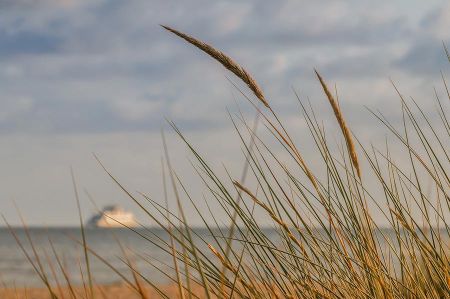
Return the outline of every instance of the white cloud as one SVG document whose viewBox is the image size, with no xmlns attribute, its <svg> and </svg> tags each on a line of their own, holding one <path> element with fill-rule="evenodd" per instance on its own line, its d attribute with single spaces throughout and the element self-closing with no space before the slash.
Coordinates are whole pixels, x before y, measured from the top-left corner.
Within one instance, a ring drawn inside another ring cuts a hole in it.
<svg viewBox="0 0 450 299">
<path fill-rule="evenodd" d="M 4 65 L 1 71 L 3 76 L 7 77 L 8 78 L 16 78 L 22 76 L 24 73 L 22 68 L 16 65 L 7 64 L 5 65 Z"/>
<path fill-rule="evenodd" d="M 435 11 L 425 18 L 426 33 L 430 34 L 441 40 L 449 40 L 449 32 L 448 28 L 450 28 L 450 3 L 447 3 L 435 10 Z"/>
<path fill-rule="evenodd" d="M 34 102 L 32 98 L 27 96 L 17 96 L 15 97 L 6 97 L 2 100 L 1 104 L 2 106 L 0 110 L 0 122 L 5 122 L 10 120 L 14 120 L 18 117 L 20 117 L 24 114 L 30 111 L 33 106 L 33 102 Z"/>
<path fill-rule="evenodd" d="M 146 99 L 128 99 L 122 99 L 114 102 L 113 106 L 118 114 L 126 120 L 133 121 L 137 121 L 141 120 L 145 118 L 150 118 L 155 116 L 159 111 L 162 106 L 162 100 Z"/>
</svg>

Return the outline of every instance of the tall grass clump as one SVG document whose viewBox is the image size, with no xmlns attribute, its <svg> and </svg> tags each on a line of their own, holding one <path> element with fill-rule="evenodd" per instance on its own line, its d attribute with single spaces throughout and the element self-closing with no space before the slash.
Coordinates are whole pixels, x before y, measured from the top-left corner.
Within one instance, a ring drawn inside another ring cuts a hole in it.
<svg viewBox="0 0 450 299">
<path fill-rule="evenodd" d="M 450 180 L 450 128 L 448 116 L 450 94 L 443 76 L 446 98 L 436 97 L 437 117 L 431 117 L 412 99 L 405 98 L 394 84 L 393 91 L 398 91 L 401 119 L 392 122 L 379 112 L 369 111 L 394 139 L 382 144 L 362 145 L 346 121 L 337 99 L 320 73 L 315 71 L 319 86 L 324 92 L 323 99 L 329 102 L 342 139 L 330 141 L 322 122 L 311 107 L 296 94 L 300 113 L 305 121 L 319 159 L 312 160 L 304 156 L 299 146 L 250 73 L 224 53 L 197 39 L 167 26 L 162 27 L 203 51 L 238 77 L 253 94 L 248 94 L 235 83 L 237 88 L 258 114 L 257 120 L 265 132 L 259 132 L 239 113 L 230 117 L 241 143 L 245 158 L 245 174 L 238 179 L 232 175 L 220 176 L 174 123 L 169 123 L 192 154 L 194 170 L 208 191 L 204 203 L 215 201 L 227 218 L 228 227 L 221 226 L 212 211 L 209 215 L 202 212 L 200 200 L 194 198 L 173 167 L 166 147 L 163 165 L 164 192 L 167 201 L 169 184 L 178 209 L 174 211 L 145 194 L 132 194 L 102 165 L 107 173 L 118 185 L 158 226 L 166 231 L 168 239 L 141 235 L 173 257 L 172 273 L 165 274 L 176 285 L 178 298 L 449 298 L 450 290 L 449 244 Z M 192 206 L 208 231 L 208 239 L 191 227 L 184 211 L 187 204 Z M 134 282 L 124 278 L 145 299 L 141 285 L 158 288 L 149 278 L 139 274 L 129 263 L 135 278 Z M 388 225 L 381 227 L 374 220 L 375 214 Z M 396 159 L 393 150 L 400 151 L 402 162 Z M 265 225 L 270 222 L 273 229 L 268 233 Z M 90 283 L 86 296 L 94 293 Z M 168 297 L 160 290 L 160 297 Z M 83 238 L 82 245 L 88 247 Z"/>
</svg>

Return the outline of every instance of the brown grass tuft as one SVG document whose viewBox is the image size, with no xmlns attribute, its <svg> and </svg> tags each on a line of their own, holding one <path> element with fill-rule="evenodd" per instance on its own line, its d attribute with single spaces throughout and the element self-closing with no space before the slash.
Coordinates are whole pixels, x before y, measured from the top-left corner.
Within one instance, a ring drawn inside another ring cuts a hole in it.
<svg viewBox="0 0 450 299">
<path fill-rule="evenodd" d="M 351 157 L 352 163 L 356 170 L 359 178 L 361 178 L 361 172 L 356 151 L 352 137 L 349 129 L 346 124 L 345 120 L 338 104 L 329 90 L 326 84 L 318 72 L 314 70 L 331 105 L 336 118 L 338 122 L 343 134 L 346 141 L 347 147 Z"/>
<path fill-rule="evenodd" d="M 189 35 L 183 33 L 172 28 L 167 26 L 160 25 L 165 29 L 171 32 L 180 37 L 201 50 L 219 62 L 227 69 L 233 73 L 243 81 L 253 92 L 258 99 L 269 109 L 269 105 L 264 96 L 262 91 L 256 82 L 248 72 L 242 67 L 228 56 L 222 52 L 216 49 L 210 45 L 203 42 Z"/>
</svg>

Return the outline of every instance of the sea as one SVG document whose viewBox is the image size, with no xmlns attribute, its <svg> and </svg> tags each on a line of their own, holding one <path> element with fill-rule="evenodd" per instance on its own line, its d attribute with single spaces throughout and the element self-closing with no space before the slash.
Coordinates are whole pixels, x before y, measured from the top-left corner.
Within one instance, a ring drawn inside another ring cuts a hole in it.
<svg viewBox="0 0 450 299">
<path fill-rule="evenodd" d="M 13 228 L 14 234 L 7 228 L 0 228 L 0 287 L 42 287 L 43 283 L 33 266 L 39 268 L 41 264 L 49 280 L 54 283 L 66 284 L 67 280 L 61 270 L 63 269 L 71 284 L 81 285 L 86 279 L 85 257 L 82 243 L 82 235 L 79 227 L 63 227 L 53 228 Z M 172 273 L 173 259 L 169 254 L 148 240 L 171 242 L 167 234 L 162 228 L 139 228 L 132 231 L 126 228 L 85 228 L 86 242 L 90 250 L 89 257 L 89 268 L 95 283 L 104 284 L 118 283 L 123 281 L 117 272 L 128 278 L 132 278 L 130 269 L 125 258 L 124 252 L 135 269 L 156 283 L 169 283 L 170 279 L 166 273 Z M 201 228 L 195 229 L 195 233 L 208 242 L 213 242 L 212 234 L 207 230 Z M 39 257 L 37 260 L 34 249 Z M 29 242 L 28 234 L 33 244 Z M 80 266 L 83 273 L 81 275 Z"/>
<path fill-rule="evenodd" d="M 0 228 L 0 287 L 42 287 L 43 283 L 33 266 L 38 268 L 42 266 L 50 282 L 64 284 L 69 280 L 71 284 L 81 285 L 86 279 L 85 257 L 83 248 L 80 244 L 82 237 L 80 228 L 30 228 L 26 230 L 22 228 L 13 228 L 14 234 L 7 228 Z M 95 283 L 102 284 L 109 284 L 122 282 L 120 275 L 131 278 L 131 271 L 126 259 L 124 259 L 124 252 L 135 269 L 155 283 L 171 283 L 168 275 L 172 274 L 173 258 L 164 250 L 148 240 L 156 240 L 169 242 L 168 234 L 161 228 L 139 228 L 134 231 L 124 228 L 86 228 L 85 233 L 87 245 L 94 254 L 89 254 L 90 271 Z M 194 236 L 198 235 L 208 243 L 214 244 L 214 239 L 209 231 L 202 228 L 194 229 Z M 269 228 L 264 232 L 274 243 L 281 242 L 278 232 Z M 383 235 L 393 237 L 393 231 L 383 229 Z M 449 238 L 447 231 L 441 231 L 447 245 Z M 380 248 L 387 248 L 386 244 L 381 244 Z M 27 233 L 32 241 L 33 247 L 29 241 Z M 214 258 L 208 249 L 207 254 Z M 198 236 L 195 242 L 200 242 Z M 240 246 L 237 241 L 234 246 Z M 37 260 L 34 250 L 39 258 Z M 64 275 L 60 268 L 64 269 Z"/>
</svg>

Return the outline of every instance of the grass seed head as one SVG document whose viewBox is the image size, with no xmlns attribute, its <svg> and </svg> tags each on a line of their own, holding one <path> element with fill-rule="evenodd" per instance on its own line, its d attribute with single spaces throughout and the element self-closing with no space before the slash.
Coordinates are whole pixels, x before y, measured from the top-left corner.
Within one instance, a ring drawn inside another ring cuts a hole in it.
<svg viewBox="0 0 450 299">
<path fill-rule="evenodd" d="M 223 65 L 224 67 L 233 73 L 243 81 L 250 89 L 261 102 L 269 109 L 269 105 L 265 98 L 263 93 L 261 89 L 251 75 L 242 67 L 227 55 L 220 51 L 216 49 L 212 46 L 197 39 L 191 36 L 167 26 L 161 25 L 163 28 L 176 35 L 193 45 L 207 54 Z"/>
<path fill-rule="evenodd" d="M 352 163 L 356 170 L 359 178 L 361 178 L 361 172 L 359 163 L 358 158 L 354 144 L 352 136 L 343 116 L 343 115 L 337 102 L 334 98 L 320 74 L 315 69 L 315 72 L 327 97 L 335 115 L 340 127 L 346 141 L 347 147 L 351 157 Z"/>
</svg>

